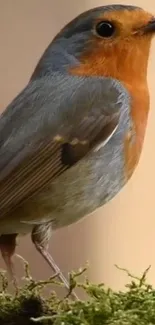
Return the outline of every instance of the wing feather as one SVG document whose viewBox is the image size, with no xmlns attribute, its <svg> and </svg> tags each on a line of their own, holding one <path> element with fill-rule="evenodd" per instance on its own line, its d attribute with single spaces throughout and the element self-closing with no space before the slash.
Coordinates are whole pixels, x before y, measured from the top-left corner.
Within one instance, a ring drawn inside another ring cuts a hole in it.
<svg viewBox="0 0 155 325">
<path fill-rule="evenodd" d="M 55 75 L 52 80 L 39 80 L 29 84 L 25 90 L 10 104 L 0 119 L 0 218 L 4 217 L 7 213 L 27 200 L 33 195 L 42 190 L 57 177 L 84 157 L 99 144 L 104 142 L 114 132 L 119 122 L 120 110 L 125 98 L 121 96 L 121 89 L 109 79 L 105 80 L 101 79 L 65 77 Z"/>
</svg>

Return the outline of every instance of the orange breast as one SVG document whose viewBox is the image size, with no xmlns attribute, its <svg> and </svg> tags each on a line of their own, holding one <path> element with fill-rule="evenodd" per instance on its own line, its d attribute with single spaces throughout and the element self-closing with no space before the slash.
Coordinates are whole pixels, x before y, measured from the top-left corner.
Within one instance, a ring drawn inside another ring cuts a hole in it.
<svg viewBox="0 0 155 325">
<path fill-rule="evenodd" d="M 149 109 L 149 94 L 147 86 L 147 84 L 141 85 L 136 84 L 138 85 L 136 86 L 134 82 L 131 86 L 127 85 L 126 86 L 128 89 L 131 95 L 132 99 L 131 114 L 131 118 L 133 122 L 133 128 L 134 128 L 133 132 L 135 132 L 135 138 L 133 142 L 130 134 L 127 134 L 124 140 L 124 144 L 125 164 L 125 175 L 127 179 L 130 178 L 139 160 L 143 145 L 147 122 Z"/>
<path fill-rule="evenodd" d="M 111 46 L 104 45 L 101 41 L 94 38 L 92 41 L 92 45 L 91 50 L 85 51 L 81 56 L 79 65 L 70 68 L 70 73 L 74 75 L 91 76 L 96 76 L 111 77 L 120 81 L 127 89 L 132 99 L 131 106 L 131 118 L 133 122 L 133 132 L 135 132 L 135 138 L 133 142 L 130 134 L 127 134 L 124 140 L 125 170 L 125 177 L 128 179 L 132 174 L 139 160 L 144 139 L 149 109 L 149 93 L 147 83 L 147 70 L 150 47 L 150 36 L 142 38 L 136 38 L 129 42 L 121 41 L 116 43 Z"/>
<path fill-rule="evenodd" d="M 133 129 L 130 134 L 126 134 L 124 141 L 125 168 L 125 178 L 128 179 L 130 178 L 139 160 L 142 149 L 145 133 L 148 116 L 149 108 L 149 94 L 146 77 L 146 71 L 140 61 L 139 66 L 142 69 L 134 75 L 129 66 L 131 66 L 129 61 L 126 70 L 116 69 L 114 65 L 115 61 L 113 59 L 113 67 L 108 69 L 108 64 L 106 65 L 96 64 L 98 63 L 95 59 L 93 64 L 84 64 L 72 69 L 70 72 L 77 75 L 86 75 L 90 76 L 93 75 L 97 76 L 101 75 L 111 77 L 111 76 L 121 81 L 126 88 L 129 92 L 131 99 L 131 117 L 133 124 Z M 132 140 L 132 131 L 136 134 L 133 142 Z M 103 72 L 101 67 L 104 67 Z"/>
</svg>

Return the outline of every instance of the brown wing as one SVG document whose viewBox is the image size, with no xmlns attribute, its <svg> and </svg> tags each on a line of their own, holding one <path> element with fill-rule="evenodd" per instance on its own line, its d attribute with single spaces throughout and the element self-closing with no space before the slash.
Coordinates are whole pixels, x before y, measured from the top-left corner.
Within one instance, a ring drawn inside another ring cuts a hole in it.
<svg viewBox="0 0 155 325">
<path fill-rule="evenodd" d="M 91 150 L 101 143 L 107 142 L 114 132 L 119 122 L 120 110 L 124 103 L 124 99 L 122 95 L 122 89 L 108 79 L 77 78 L 60 75 L 52 78 L 50 75 L 50 80 L 38 80 L 29 85 L 8 107 L 0 119 L 0 218 L 2 218 L 11 210 L 20 205 L 26 200 L 38 192 L 43 190 L 49 183 L 88 154 Z"/>
<path fill-rule="evenodd" d="M 31 155 L 30 155 L 20 164 L 6 177 L 0 182 L 0 214 L 1 218 L 11 209 L 12 209 L 19 205 L 33 195 L 42 190 L 53 180 L 69 168 L 70 168 L 87 154 L 91 150 L 97 145 L 107 140 L 116 128 L 118 122 L 115 115 L 115 118 L 105 125 L 105 121 L 93 121 L 89 128 L 80 130 L 82 135 L 80 138 L 74 136 L 69 142 L 60 135 L 56 135 L 53 139 L 48 139 L 38 146 L 40 147 Z"/>
</svg>

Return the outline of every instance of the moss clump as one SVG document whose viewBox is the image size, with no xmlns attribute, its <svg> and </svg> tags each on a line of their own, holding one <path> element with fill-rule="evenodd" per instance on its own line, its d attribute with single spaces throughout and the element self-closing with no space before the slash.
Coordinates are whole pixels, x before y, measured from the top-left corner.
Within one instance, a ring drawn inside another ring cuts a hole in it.
<svg viewBox="0 0 155 325">
<path fill-rule="evenodd" d="M 44 286 L 52 284 L 56 280 L 51 278 L 47 281 L 43 281 L 35 282 L 28 273 L 28 265 L 25 263 L 25 267 L 27 283 L 17 290 L 19 291 L 14 295 L 7 294 L 7 280 L 4 273 L 1 273 L 2 283 L 2 289 L 0 293 L 0 325 L 32 325 L 36 323 L 40 324 L 67 325 L 102 325 L 106 324 L 111 325 L 150 325 L 155 324 L 155 290 L 146 281 L 146 275 L 149 269 L 145 271 L 141 278 L 135 277 L 125 270 L 131 279 L 130 283 L 126 285 L 127 290 L 124 292 L 116 292 L 110 289 L 108 289 L 102 284 L 96 285 L 91 283 L 86 279 L 84 283 L 81 284 L 77 283 L 78 276 L 86 270 L 84 270 L 70 275 L 70 291 L 66 297 L 62 300 L 59 299 L 57 295 L 52 292 L 48 298 L 43 297 L 41 290 Z M 86 301 L 73 301 L 70 295 L 75 286 L 79 286 L 87 293 L 88 297 Z"/>
</svg>

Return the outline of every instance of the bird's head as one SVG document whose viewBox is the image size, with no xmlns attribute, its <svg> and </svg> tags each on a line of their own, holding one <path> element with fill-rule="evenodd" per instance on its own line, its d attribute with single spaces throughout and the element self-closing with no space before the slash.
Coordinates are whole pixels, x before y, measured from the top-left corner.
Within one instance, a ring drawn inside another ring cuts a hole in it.
<svg viewBox="0 0 155 325">
<path fill-rule="evenodd" d="M 108 5 L 110 6 L 99 7 L 85 12 L 76 18 L 63 28 L 60 33 L 54 39 L 62 44 L 69 55 L 73 55 L 77 60 L 76 65 L 72 64 L 69 68 L 74 74 L 85 75 L 111 76 L 123 81 L 129 82 L 135 78 L 146 77 L 148 59 L 150 48 L 151 40 L 155 32 L 155 19 L 153 15 L 138 7 L 123 5 Z"/>
</svg>

